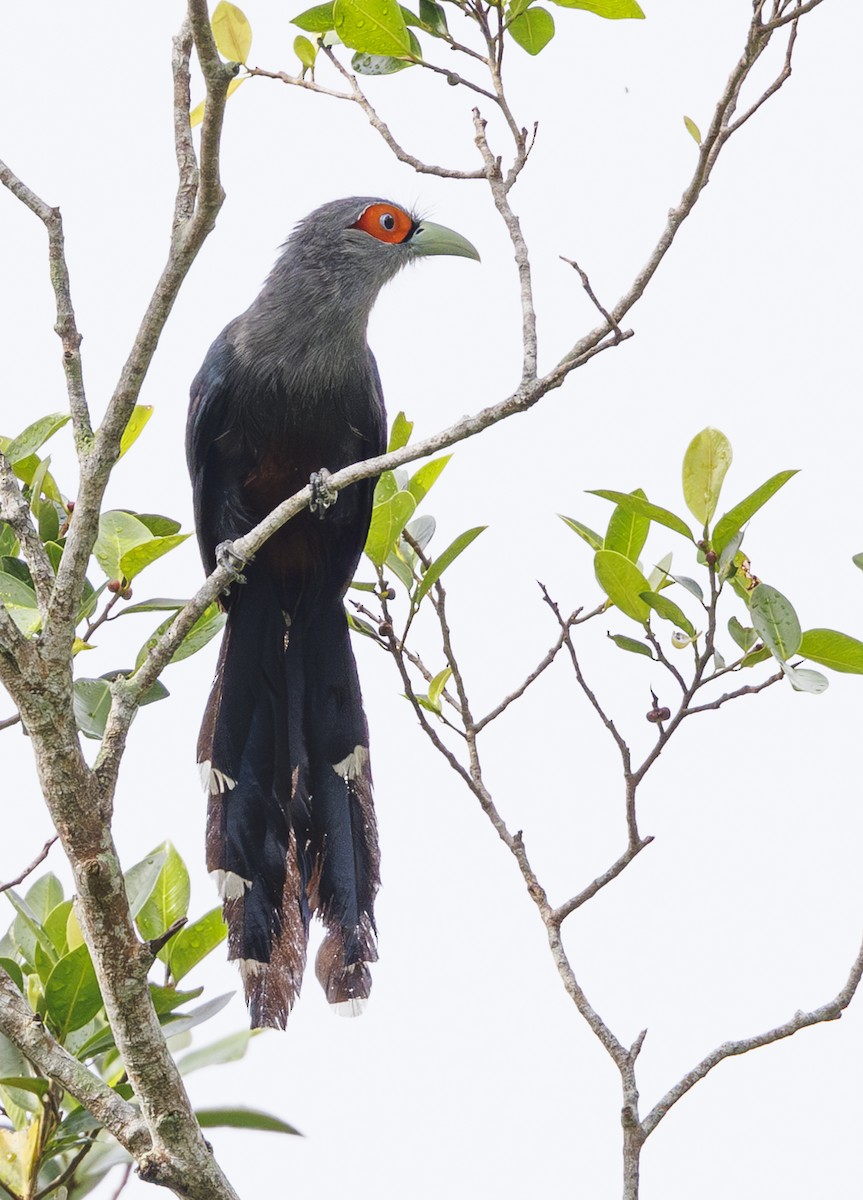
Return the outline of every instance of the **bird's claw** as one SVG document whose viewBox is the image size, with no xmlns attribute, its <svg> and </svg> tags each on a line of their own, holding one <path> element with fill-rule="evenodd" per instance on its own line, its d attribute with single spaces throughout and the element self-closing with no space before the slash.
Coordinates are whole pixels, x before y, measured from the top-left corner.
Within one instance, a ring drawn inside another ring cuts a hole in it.
<svg viewBox="0 0 863 1200">
<path fill-rule="evenodd" d="M 226 539 L 216 547 L 215 556 L 217 565 L 228 569 L 231 574 L 230 584 L 236 583 L 241 584 L 246 582 L 243 571 L 251 557 L 246 559 L 237 554 L 232 541 Z"/>
<path fill-rule="evenodd" d="M 312 494 L 309 506 L 311 513 L 317 513 L 319 517 L 323 518 L 326 512 L 336 501 L 338 497 L 338 492 L 330 487 L 329 482 L 331 476 L 327 469 L 323 468 L 318 472 L 313 472 L 309 481 Z"/>
</svg>

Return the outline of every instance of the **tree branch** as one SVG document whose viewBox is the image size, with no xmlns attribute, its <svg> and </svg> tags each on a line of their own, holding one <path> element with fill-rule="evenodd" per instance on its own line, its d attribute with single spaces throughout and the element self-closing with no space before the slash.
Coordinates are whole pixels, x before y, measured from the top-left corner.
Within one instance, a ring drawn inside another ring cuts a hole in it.
<svg viewBox="0 0 863 1200">
<path fill-rule="evenodd" d="M 56 834 L 46 841 L 42 849 L 32 862 L 14 879 L 4 883 L 0 883 L 0 893 L 1 893 L 19 885 L 25 879 L 45 860 L 51 848 L 59 838 Z"/>
<path fill-rule="evenodd" d="M 649 1136 L 667 1113 L 695 1084 L 706 1077 L 715 1066 L 729 1057 L 739 1055 L 794 1035 L 805 1028 L 818 1024 L 839 1019 L 852 1000 L 863 976 L 863 945 L 862 943 L 845 985 L 836 996 L 825 1004 L 808 1012 L 798 1011 L 791 1019 L 771 1030 L 751 1037 L 724 1043 L 703 1059 L 674 1086 L 663 1097 L 643 1120 L 642 1125 L 645 1136 Z"/>
</svg>

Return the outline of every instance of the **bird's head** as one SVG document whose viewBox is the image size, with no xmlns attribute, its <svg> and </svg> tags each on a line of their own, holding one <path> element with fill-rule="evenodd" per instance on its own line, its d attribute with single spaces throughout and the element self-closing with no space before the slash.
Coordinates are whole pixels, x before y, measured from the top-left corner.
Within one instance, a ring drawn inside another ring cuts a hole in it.
<svg viewBox="0 0 863 1200">
<path fill-rule="evenodd" d="M 354 311 L 364 310 L 367 315 L 380 289 L 404 266 L 418 258 L 439 255 L 459 256 L 479 260 L 479 253 L 468 240 L 453 230 L 423 219 L 397 203 L 374 197 L 352 197 L 328 203 L 315 210 L 295 227 L 286 245 L 281 264 L 290 271 L 294 283 L 303 275 L 305 284 L 314 286 L 320 300 L 334 303 L 341 309 L 346 302 Z"/>
</svg>

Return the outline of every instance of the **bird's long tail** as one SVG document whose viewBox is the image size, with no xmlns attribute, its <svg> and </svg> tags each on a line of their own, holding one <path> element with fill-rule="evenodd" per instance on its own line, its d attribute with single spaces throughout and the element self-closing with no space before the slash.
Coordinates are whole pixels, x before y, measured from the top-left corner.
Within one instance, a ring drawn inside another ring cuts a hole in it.
<svg viewBox="0 0 863 1200">
<path fill-rule="evenodd" d="M 250 570 L 248 583 L 234 589 L 214 683 L 201 731 L 197 753 L 208 790 L 207 863 L 219 886 L 229 930 L 229 958 L 239 960 L 253 1026 L 284 1026 L 303 979 L 310 914 L 318 910 L 327 928 L 317 963 L 318 975 L 330 1001 L 341 1012 L 358 1012 L 370 989 L 369 963 L 376 959 L 373 901 L 379 882 L 379 861 L 369 765 L 367 728 L 344 613 L 339 601 L 309 612 L 302 607 L 288 620 L 268 575 Z"/>
</svg>

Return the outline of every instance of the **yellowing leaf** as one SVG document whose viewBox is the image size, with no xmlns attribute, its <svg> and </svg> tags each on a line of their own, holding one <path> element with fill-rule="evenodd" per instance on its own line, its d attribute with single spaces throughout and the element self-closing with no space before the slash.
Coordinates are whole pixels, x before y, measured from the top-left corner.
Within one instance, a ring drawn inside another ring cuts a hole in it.
<svg viewBox="0 0 863 1200">
<path fill-rule="evenodd" d="M 119 457 L 122 457 L 138 438 L 152 415 L 153 405 L 136 405 L 131 415 L 121 438 Z"/>
<path fill-rule="evenodd" d="M 702 140 L 699 128 L 695 122 L 689 117 L 684 115 L 684 123 L 687 130 L 693 138 L 698 146 L 701 146 Z"/>
<path fill-rule="evenodd" d="M 229 61 L 245 64 L 251 47 L 252 34 L 249 22 L 242 10 L 227 0 L 220 0 L 213 14 L 212 21 L 213 36 L 220 54 Z"/>
</svg>

